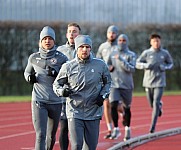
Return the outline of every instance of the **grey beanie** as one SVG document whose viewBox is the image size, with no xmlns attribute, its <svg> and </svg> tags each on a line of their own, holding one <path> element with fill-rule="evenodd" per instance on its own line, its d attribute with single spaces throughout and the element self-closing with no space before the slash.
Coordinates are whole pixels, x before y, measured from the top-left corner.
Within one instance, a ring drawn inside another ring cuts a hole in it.
<svg viewBox="0 0 181 150">
<path fill-rule="evenodd" d="M 78 47 L 80 47 L 82 45 L 86 44 L 90 46 L 92 49 L 92 41 L 89 35 L 78 35 L 74 40 L 75 44 L 75 48 L 77 51 Z"/>
<path fill-rule="evenodd" d="M 55 40 L 55 34 L 54 30 L 50 27 L 49 26 L 45 26 L 40 33 L 40 41 L 42 41 L 44 37 L 49 36 L 52 38 L 53 38 L 54 42 Z"/>
<path fill-rule="evenodd" d="M 118 36 L 118 27 L 114 25 L 112 25 L 108 27 L 107 32 L 108 33 L 109 32 L 113 32 L 117 34 Z"/>
<path fill-rule="evenodd" d="M 118 38 L 118 40 L 121 38 L 125 39 L 128 46 L 129 41 L 128 36 L 125 34 L 120 34 Z"/>
</svg>

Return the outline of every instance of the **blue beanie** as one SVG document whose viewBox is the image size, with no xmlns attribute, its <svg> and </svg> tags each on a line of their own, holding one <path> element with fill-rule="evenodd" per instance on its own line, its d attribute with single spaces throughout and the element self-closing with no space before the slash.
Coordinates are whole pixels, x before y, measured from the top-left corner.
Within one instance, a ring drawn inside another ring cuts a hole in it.
<svg viewBox="0 0 181 150">
<path fill-rule="evenodd" d="M 117 34 L 118 36 L 118 27 L 114 25 L 112 25 L 108 27 L 107 32 L 108 33 L 109 32 L 113 32 Z"/>
<path fill-rule="evenodd" d="M 82 45 L 86 44 L 90 46 L 92 49 L 92 41 L 89 35 L 78 35 L 74 40 L 75 44 L 75 48 L 77 51 L 78 47 L 80 47 Z"/>
<path fill-rule="evenodd" d="M 49 26 L 45 26 L 40 33 L 40 41 L 42 41 L 44 37 L 49 36 L 55 41 L 55 34 L 54 30 L 50 27 Z"/>
</svg>

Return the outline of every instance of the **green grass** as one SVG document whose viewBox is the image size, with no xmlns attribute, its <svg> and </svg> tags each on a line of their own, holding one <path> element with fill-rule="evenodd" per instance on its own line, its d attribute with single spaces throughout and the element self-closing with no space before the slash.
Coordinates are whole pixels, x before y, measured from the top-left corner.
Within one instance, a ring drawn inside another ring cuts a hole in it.
<svg viewBox="0 0 181 150">
<path fill-rule="evenodd" d="M 0 102 L 27 102 L 31 100 L 31 96 L 0 96 Z"/>
<path fill-rule="evenodd" d="M 31 101 L 31 96 L 0 96 L 0 102 L 26 102 Z M 181 95 L 181 91 L 164 91 L 164 94 L 165 96 L 170 95 Z M 133 96 L 145 96 L 146 95 L 145 92 L 135 92 L 134 91 Z"/>
<path fill-rule="evenodd" d="M 164 96 L 175 95 L 181 95 L 181 91 L 164 91 L 164 95 L 163 93 Z M 146 96 L 146 93 L 144 92 L 135 92 L 134 91 L 133 96 Z"/>
</svg>

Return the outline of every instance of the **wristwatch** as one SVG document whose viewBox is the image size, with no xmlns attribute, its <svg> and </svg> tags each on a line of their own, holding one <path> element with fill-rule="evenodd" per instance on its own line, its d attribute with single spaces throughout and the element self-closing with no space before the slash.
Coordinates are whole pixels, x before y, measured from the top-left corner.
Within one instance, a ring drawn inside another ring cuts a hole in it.
<svg viewBox="0 0 181 150">
<path fill-rule="evenodd" d="M 109 93 L 106 93 L 103 95 L 102 96 L 103 99 L 107 99 L 109 97 Z"/>
</svg>

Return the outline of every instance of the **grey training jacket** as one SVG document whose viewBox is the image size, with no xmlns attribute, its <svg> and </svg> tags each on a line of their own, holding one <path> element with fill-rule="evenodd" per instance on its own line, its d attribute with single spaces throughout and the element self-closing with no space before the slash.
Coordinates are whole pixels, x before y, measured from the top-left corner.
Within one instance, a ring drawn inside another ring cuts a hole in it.
<svg viewBox="0 0 181 150">
<path fill-rule="evenodd" d="M 158 49 L 160 50 L 155 50 L 151 47 L 150 49 L 144 50 L 137 60 L 136 64 L 136 68 L 139 69 L 144 69 L 143 86 L 143 87 L 152 88 L 161 87 L 165 87 L 166 85 L 166 77 L 165 70 L 171 69 L 173 66 L 173 61 L 171 56 L 168 51 L 162 48 Z"/>
<path fill-rule="evenodd" d="M 112 73 L 111 71 L 111 75 L 113 82 L 111 87 L 114 88 L 129 89 L 133 89 L 134 87 L 134 85 L 132 73 L 136 72 L 135 71 L 136 59 L 136 54 L 128 49 L 128 48 L 124 50 L 119 50 L 118 46 L 116 49 L 112 50 L 112 52 L 109 58 L 108 62 L 108 66 L 110 65 L 114 66 L 114 69 Z M 117 59 L 116 60 L 115 55 L 119 55 L 119 58 Z"/>
<path fill-rule="evenodd" d="M 24 72 L 24 76 L 27 82 L 29 82 L 28 79 L 29 75 L 31 75 L 33 71 L 36 72 L 36 77 L 37 83 L 34 83 L 33 86 L 32 97 L 32 101 L 40 101 L 49 104 L 53 104 L 62 103 L 62 102 L 61 98 L 56 95 L 53 90 L 53 83 L 56 77 L 48 76 L 48 72 L 47 68 L 49 67 L 54 68 L 58 73 L 60 69 L 63 63 L 64 63 L 68 60 L 67 57 L 60 52 L 56 51 L 55 48 L 46 53 L 42 53 L 42 49 L 38 52 L 31 54 L 28 60 L 28 63 L 26 67 Z"/>
<path fill-rule="evenodd" d="M 107 64 L 109 57 L 112 51 L 110 50 L 114 49 L 114 46 L 115 48 L 117 44 L 117 40 L 116 40 L 112 43 L 111 43 L 107 41 L 103 43 L 99 46 L 98 53 L 97 51 L 96 57 L 104 60 L 106 63 Z"/>
<path fill-rule="evenodd" d="M 65 55 L 66 55 L 69 60 L 70 60 L 74 59 L 76 55 L 76 51 L 74 45 L 70 46 L 67 40 L 66 44 L 58 47 L 57 50 L 61 52 Z"/>
<path fill-rule="evenodd" d="M 58 96 L 62 96 L 62 91 L 64 87 L 64 84 L 67 84 L 69 89 L 72 91 L 72 94 L 68 97 L 67 102 L 67 111 L 66 109 L 67 118 L 75 118 L 85 120 L 91 120 L 100 119 L 102 116 L 102 108 L 95 104 L 96 103 L 96 99 L 99 94 L 103 95 L 110 92 L 111 78 L 108 68 L 104 61 L 100 59 L 94 58 L 92 56 L 87 60 L 82 61 L 77 58 L 77 57 L 69 62 L 63 65 L 53 85 L 54 91 Z"/>
</svg>

